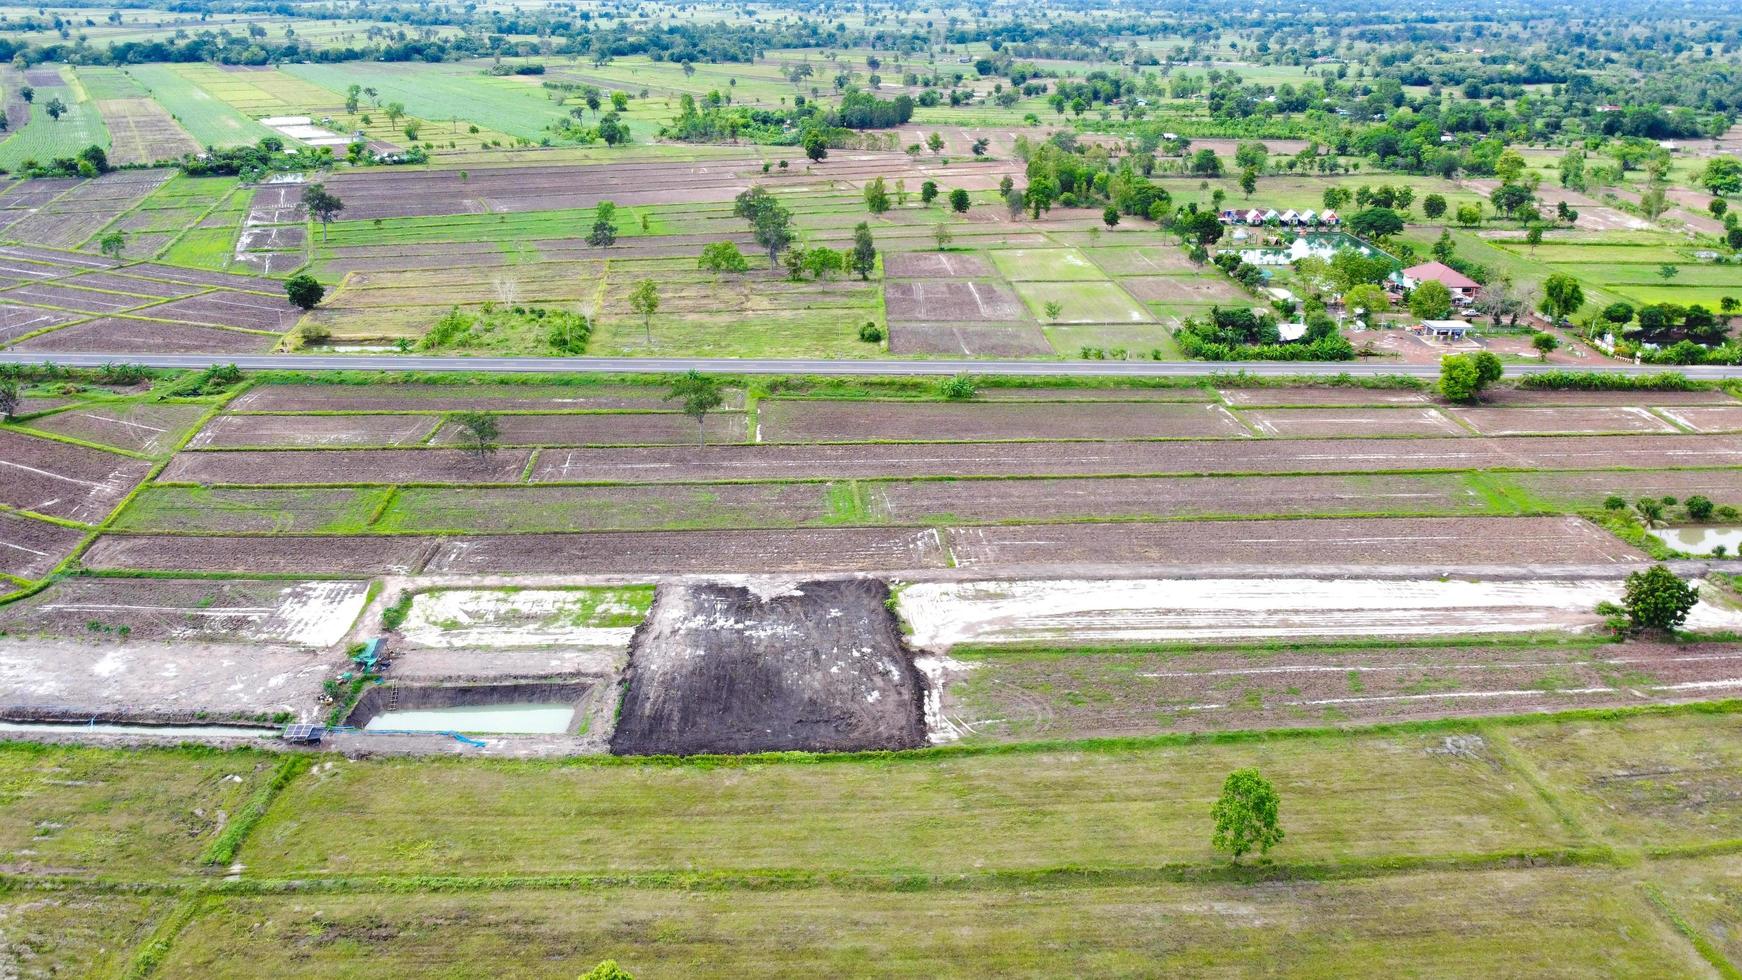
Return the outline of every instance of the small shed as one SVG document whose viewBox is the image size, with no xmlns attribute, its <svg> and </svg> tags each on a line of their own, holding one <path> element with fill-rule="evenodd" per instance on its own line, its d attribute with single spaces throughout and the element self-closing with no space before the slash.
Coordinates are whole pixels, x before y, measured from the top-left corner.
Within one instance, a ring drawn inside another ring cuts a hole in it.
<svg viewBox="0 0 1742 980">
<path fill-rule="evenodd" d="M 1424 320 L 1421 325 L 1422 332 L 1436 339 L 1453 340 L 1461 340 L 1465 338 L 1472 328 L 1468 322 L 1460 320 Z"/>
</svg>

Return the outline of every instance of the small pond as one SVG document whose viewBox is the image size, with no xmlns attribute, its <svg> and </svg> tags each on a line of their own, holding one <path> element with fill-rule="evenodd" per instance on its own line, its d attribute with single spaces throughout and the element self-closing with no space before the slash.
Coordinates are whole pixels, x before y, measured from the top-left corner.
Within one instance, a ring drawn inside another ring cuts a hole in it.
<svg viewBox="0 0 1742 980">
<path fill-rule="evenodd" d="M 1742 551 L 1742 527 L 1682 527 L 1652 530 L 1650 533 L 1674 549 L 1692 555 L 1705 555 L 1710 553 L 1715 546 L 1723 545 L 1729 555 L 1736 555 Z"/>
<path fill-rule="evenodd" d="M 373 715 L 364 726 L 365 731 L 448 731 L 479 734 L 560 734 L 567 731 L 575 713 L 575 705 L 562 703 L 507 703 L 490 705 L 468 705 L 384 711 Z"/>
</svg>

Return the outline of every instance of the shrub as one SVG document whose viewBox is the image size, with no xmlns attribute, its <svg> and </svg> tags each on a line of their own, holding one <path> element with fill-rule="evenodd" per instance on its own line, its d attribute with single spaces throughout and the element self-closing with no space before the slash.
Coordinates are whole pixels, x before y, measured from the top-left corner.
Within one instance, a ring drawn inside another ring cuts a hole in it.
<svg viewBox="0 0 1742 980">
<path fill-rule="evenodd" d="M 1713 502 L 1708 498 L 1702 495 L 1695 495 L 1688 498 L 1685 504 L 1690 519 L 1703 522 L 1709 520 L 1712 516 L 1715 508 Z"/>
<path fill-rule="evenodd" d="M 1606 497 L 1603 503 L 1605 509 L 1611 511 L 1620 511 L 1626 509 L 1627 505 L 1625 499 L 1618 495 L 1611 495 Z"/>
<path fill-rule="evenodd" d="M 940 382 L 938 388 L 940 394 L 945 398 L 951 400 L 965 400 L 972 399 L 977 393 L 977 385 L 972 377 L 964 374 L 958 374 Z"/>
<path fill-rule="evenodd" d="M 1627 578 L 1621 605 L 1632 628 L 1672 630 L 1680 626 L 1698 601 L 1698 593 L 1696 587 L 1682 581 L 1666 566 L 1659 564 L 1648 569 L 1631 573 Z"/>
<path fill-rule="evenodd" d="M 885 331 L 873 321 L 867 321 L 859 328 L 858 335 L 860 340 L 869 343 L 880 343 L 885 339 Z"/>
</svg>

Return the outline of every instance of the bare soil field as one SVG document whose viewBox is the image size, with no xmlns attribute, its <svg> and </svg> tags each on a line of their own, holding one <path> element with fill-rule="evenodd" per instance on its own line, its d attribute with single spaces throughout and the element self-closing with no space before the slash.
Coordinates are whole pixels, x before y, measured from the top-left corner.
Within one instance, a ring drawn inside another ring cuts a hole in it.
<svg viewBox="0 0 1742 980">
<path fill-rule="evenodd" d="M 0 207 L 10 208 L 36 208 L 44 206 L 57 197 L 82 183 L 81 178 L 41 178 L 20 181 L 11 185 L 0 198 Z"/>
<path fill-rule="evenodd" d="M 1224 388 L 1218 393 L 1235 407 L 1348 407 L 1418 405 L 1429 402 L 1426 392 L 1395 389 L 1370 389 L 1351 386 Z"/>
<path fill-rule="evenodd" d="M 1413 408 L 1335 408 L 1261 409 L 1240 411 L 1239 416 L 1262 435 L 1275 437 L 1402 436 L 1456 436 L 1468 434 L 1457 423 L 1432 407 Z"/>
<path fill-rule="evenodd" d="M 154 163 L 200 152 L 202 148 L 161 105 L 149 98 L 99 100 L 96 105 L 110 133 L 111 141 L 109 156 L 111 162 L 118 165 Z"/>
<path fill-rule="evenodd" d="M 1488 508 L 1487 500 L 1458 474 L 1418 476 L 1284 476 L 1258 480 L 1235 477 L 1090 478 L 1075 479 L 941 480 L 862 484 L 868 513 L 893 523 L 991 523 L 1019 521 L 1201 517 L 1215 515 L 1318 514 L 1410 514 L 1481 513 Z"/>
<path fill-rule="evenodd" d="M 1252 299 L 1235 285 L 1218 277 L 1150 276 L 1123 278 L 1120 282 L 1134 297 L 1141 301 L 1207 304 L 1220 303 L 1253 303 Z"/>
<path fill-rule="evenodd" d="M 588 481 L 654 482 L 759 479 L 845 479 L 878 477 L 1220 474 L 1257 473 L 1348 473 L 1437 469 L 1566 469 L 1742 466 L 1742 437 L 1677 435 L 1673 436 L 1430 438 L 1403 440 L 1215 440 L 1158 444 L 1109 442 L 1054 445 L 1035 443 L 715 446 L 705 450 L 648 448 L 550 450 L 540 453 L 530 478 L 535 482 Z M 372 473 L 398 461 L 360 453 L 344 465 L 353 473 Z M 230 473 L 244 474 L 264 461 L 239 459 Z"/>
<path fill-rule="evenodd" d="M 982 388 L 976 395 L 977 401 L 1064 402 L 1113 402 L 1128 401 L 1193 402 L 1204 403 L 1216 401 L 1216 396 L 1207 389 L 1192 385 L 1181 386 L 1056 388 L 1012 387 Z"/>
<path fill-rule="evenodd" d="M 516 446 L 660 445 L 669 444 L 692 445 L 698 442 L 699 430 L 694 420 L 679 413 L 613 413 L 499 416 L 499 445 Z M 705 422 L 706 440 L 711 443 L 748 441 L 747 416 L 740 412 L 717 412 L 707 415 Z M 464 442 L 464 431 L 448 422 L 432 441 L 436 444 L 451 445 Z"/>
<path fill-rule="evenodd" d="M 1134 439 L 1244 437 L 1249 433 L 1227 410 L 1219 406 L 1156 402 L 1031 404 L 1015 403 L 870 402 L 769 399 L 759 403 L 759 426 L 762 442 L 897 441 L 991 441 L 1009 439 Z"/>
<path fill-rule="evenodd" d="M 524 450 L 498 450 L 483 460 L 468 451 L 450 449 L 333 450 L 211 451 L 178 454 L 161 474 L 161 481 L 222 484 L 329 484 L 438 482 L 445 483 L 482 483 L 517 482 L 532 454 Z"/>
<path fill-rule="evenodd" d="M 925 528 L 841 528 L 837 529 L 645 532 L 511 535 L 456 539 L 444 542 L 427 566 L 430 573 L 461 574 L 544 573 L 578 574 L 764 573 L 941 568 L 948 562 L 935 531 Z"/>
<path fill-rule="evenodd" d="M 152 279 L 191 284 L 223 289 L 258 292 L 285 305 L 285 300 L 282 285 L 274 281 L 208 270 L 194 269 L 145 262 L 128 266 L 127 273 Z"/>
<path fill-rule="evenodd" d="M 1641 433 L 1674 432 L 1675 427 L 1642 407 L 1606 407 L 1572 408 L 1542 407 L 1496 409 L 1486 408 L 1450 409 L 1450 413 L 1484 435 Z"/>
<path fill-rule="evenodd" d="M 1670 391 L 1612 391 L 1540 390 L 1517 388 L 1503 388 L 1483 392 L 1482 401 L 1485 406 L 1511 407 L 1584 406 L 1617 407 L 1711 405 L 1735 406 L 1738 402 L 1723 390 Z"/>
<path fill-rule="evenodd" d="M 27 579 L 38 578 L 53 570 L 84 538 L 83 532 L 47 522 L 0 512 L 0 573 Z"/>
<path fill-rule="evenodd" d="M 7 344 L 28 333 L 73 321 L 79 318 L 79 314 L 66 311 L 58 311 L 35 307 L 0 303 L 0 345 Z"/>
<path fill-rule="evenodd" d="M 55 330 L 18 343 L 15 349 L 41 351 L 139 353 L 207 353 L 230 354 L 266 352 L 277 344 L 275 335 L 191 324 L 125 317 L 102 317 Z"/>
<path fill-rule="evenodd" d="M 1054 651 L 954 654 L 964 667 L 944 690 L 944 713 L 952 729 L 964 739 L 993 741 L 1136 736 L 1160 732 L 1393 723 L 1452 716 L 1517 714 L 1708 697 L 1742 677 L 1742 648 L 1629 643 L 1544 645 L 1392 646 L 1348 649 L 1303 647 L 1267 651 L 1202 649 L 1161 653 Z"/>
<path fill-rule="evenodd" d="M 255 387 L 230 404 L 231 411 L 285 412 L 300 411 L 529 411 L 671 409 L 673 403 L 665 400 L 663 389 L 594 385 L 559 386 L 485 383 L 461 385 L 400 384 L 359 385 L 283 385 Z M 728 392 L 725 408 L 742 408 L 744 399 L 741 392 Z"/>
<path fill-rule="evenodd" d="M 976 254 L 944 252 L 901 252 L 884 255 L 884 274 L 887 279 L 922 278 L 987 279 L 995 277 L 996 272 L 985 258 Z"/>
<path fill-rule="evenodd" d="M 1010 287 L 1001 283 L 945 280 L 888 281 L 884 288 L 886 314 L 891 321 L 946 321 L 989 322 L 1020 321 L 1028 318 L 1026 309 Z"/>
<path fill-rule="evenodd" d="M 176 723 L 245 720 L 284 715 L 308 722 L 333 666 L 329 659 L 305 649 L 251 642 L 246 645 L 179 640 L 172 642 L 79 642 L 64 640 L 15 641 L 0 648 L 0 712 L 9 717 Z"/>
<path fill-rule="evenodd" d="M 297 448 L 375 446 L 420 446 L 440 424 L 439 417 L 424 415 L 328 416 L 312 415 L 224 415 L 214 419 L 189 442 L 189 449 L 252 447 L 293 447 Z"/>
<path fill-rule="evenodd" d="M 89 314 L 114 313 L 140 306 L 151 301 L 149 297 L 132 296 L 78 288 L 57 283 L 33 283 L 8 290 L 2 295 L 12 301 Z"/>
<path fill-rule="evenodd" d="M 1071 524 L 949 528 L 947 535 L 957 566 L 995 568 L 1097 564 L 1122 565 L 1265 564 L 1425 566 L 1459 564 L 1517 565 L 1626 563 L 1646 560 L 1646 556 L 1593 525 L 1576 518 L 1459 518 L 1311 519 L 1272 521 L 1175 522 L 1154 524 Z"/>
<path fill-rule="evenodd" d="M 404 488 L 375 528 L 385 532 L 433 532 L 460 531 L 472 533 L 792 527 L 825 524 L 832 520 L 824 486 L 815 484 L 767 483 L 590 487 Z"/>
<path fill-rule="evenodd" d="M 151 307 L 150 315 L 158 319 L 277 332 L 288 330 L 303 315 L 303 311 L 289 303 L 283 296 L 271 297 L 249 292 L 219 290 Z"/>
<path fill-rule="evenodd" d="M 99 270 L 83 273 L 62 281 L 68 284 L 90 289 L 107 290 L 152 298 L 167 299 L 191 295 L 201 291 L 204 287 L 194 284 L 169 282 L 115 272 Z"/>
<path fill-rule="evenodd" d="M 182 404 L 128 403 L 116 406 L 98 403 L 82 406 L 32 421 L 30 427 L 37 430 L 151 455 L 167 454 L 194 427 L 207 411 L 206 406 Z"/>
<path fill-rule="evenodd" d="M 1707 433 L 1742 432 L 1742 406 L 1713 406 L 1709 407 L 1673 407 L 1659 408 L 1658 412 L 1678 424 L 1698 432 Z"/>
<path fill-rule="evenodd" d="M 915 748 L 925 743 L 921 713 L 922 681 L 903 648 L 894 617 L 884 603 L 891 593 L 883 582 L 857 579 L 802 582 L 773 594 L 758 594 L 741 585 L 666 586 L 659 591 L 647 625 L 636 633 L 624 677 L 625 693 L 610 749 L 617 755 L 727 753 L 797 750 L 838 751 Z"/>
<path fill-rule="evenodd" d="M 1038 325 L 1021 323 L 1000 325 L 968 323 L 929 323 L 908 322 L 889 324 L 889 349 L 892 354 L 1007 357 L 1052 356 L 1055 352 Z"/>
<path fill-rule="evenodd" d="M 411 537 L 275 536 L 108 535 L 98 540 L 83 557 L 84 564 L 95 569 L 249 573 L 356 574 L 408 574 L 421 569 L 437 544 L 429 539 Z"/>
<path fill-rule="evenodd" d="M 168 639 L 244 639 L 324 648 L 340 641 L 363 608 L 367 585 L 359 582 L 331 581 L 288 582 L 268 581 L 194 581 L 72 578 L 56 582 L 43 591 L 0 609 L 0 626 L 13 634 L 109 641 Z"/>
<path fill-rule="evenodd" d="M 514 212 L 589 207 L 606 198 L 622 206 L 724 202 L 751 185 L 747 173 L 760 162 L 744 159 L 698 163 L 676 162 L 628 162 L 608 168 L 558 165 L 472 168 L 463 176 L 455 170 L 376 170 L 334 174 L 328 186 L 346 202 L 346 219 L 427 215 Z M 906 166 L 905 158 L 887 154 L 894 166 Z"/>
<path fill-rule="evenodd" d="M 0 431 L 0 503 L 19 509 L 87 523 L 98 523 L 145 477 L 152 465 L 147 461 L 7 431 Z"/>
</svg>

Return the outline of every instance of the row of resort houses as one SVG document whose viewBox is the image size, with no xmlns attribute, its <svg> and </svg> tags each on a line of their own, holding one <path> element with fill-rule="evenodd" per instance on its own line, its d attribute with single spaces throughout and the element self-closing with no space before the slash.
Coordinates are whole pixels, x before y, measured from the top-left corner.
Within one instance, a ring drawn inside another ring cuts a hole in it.
<svg viewBox="0 0 1742 980">
<path fill-rule="evenodd" d="M 1321 213 L 1310 209 L 1299 211 L 1292 209 L 1280 212 L 1273 209 L 1254 209 L 1243 211 L 1236 209 L 1225 209 L 1220 212 L 1220 220 L 1225 224 L 1241 224 L 1250 226 L 1277 225 L 1298 227 L 1303 226 L 1334 226 L 1340 224 L 1340 217 L 1335 210 L 1328 209 Z"/>
</svg>

